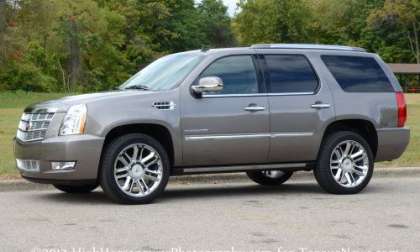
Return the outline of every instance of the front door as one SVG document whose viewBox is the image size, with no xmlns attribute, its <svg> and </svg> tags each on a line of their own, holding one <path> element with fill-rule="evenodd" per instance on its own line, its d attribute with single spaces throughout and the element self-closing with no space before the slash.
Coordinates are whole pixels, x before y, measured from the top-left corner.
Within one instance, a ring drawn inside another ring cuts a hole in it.
<svg viewBox="0 0 420 252">
<path fill-rule="evenodd" d="M 201 98 L 184 99 L 182 109 L 183 151 L 183 164 L 187 166 L 249 164 L 267 162 L 267 158 L 270 140 L 268 100 L 266 96 L 260 94 L 261 80 L 258 76 L 254 55 L 238 55 L 219 58 L 208 66 L 199 77 L 217 76 L 224 81 L 224 88 L 221 92 L 204 94 Z"/>
</svg>

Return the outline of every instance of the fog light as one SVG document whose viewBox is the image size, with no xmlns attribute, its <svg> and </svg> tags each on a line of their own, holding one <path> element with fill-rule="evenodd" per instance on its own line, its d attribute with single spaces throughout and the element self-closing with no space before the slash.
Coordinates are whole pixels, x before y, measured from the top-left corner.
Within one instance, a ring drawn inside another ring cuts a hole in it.
<svg viewBox="0 0 420 252">
<path fill-rule="evenodd" d="M 69 170 L 74 169 L 76 162 L 68 162 L 63 161 L 59 162 L 51 162 L 52 171 L 53 170 Z"/>
<path fill-rule="evenodd" d="M 16 159 L 17 167 L 19 169 L 24 171 L 33 172 L 39 172 L 40 168 L 39 161 L 37 160 L 28 160 Z"/>
</svg>

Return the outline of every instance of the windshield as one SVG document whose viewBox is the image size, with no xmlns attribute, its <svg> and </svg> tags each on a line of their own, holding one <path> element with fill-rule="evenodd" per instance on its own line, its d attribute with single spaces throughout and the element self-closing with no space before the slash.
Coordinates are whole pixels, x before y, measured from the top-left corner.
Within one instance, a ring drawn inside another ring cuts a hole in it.
<svg viewBox="0 0 420 252">
<path fill-rule="evenodd" d="M 155 61 L 140 71 L 120 86 L 120 89 L 131 89 L 154 90 L 154 91 L 161 90 L 168 90 L 176 86 L 186 78 L 186 77 L 201 60 L 203 58 L 203 54 L 198 52 L 191 52 L 187 53 L 181 53 L 169 55 L 161 58 Z"/>
</svg>

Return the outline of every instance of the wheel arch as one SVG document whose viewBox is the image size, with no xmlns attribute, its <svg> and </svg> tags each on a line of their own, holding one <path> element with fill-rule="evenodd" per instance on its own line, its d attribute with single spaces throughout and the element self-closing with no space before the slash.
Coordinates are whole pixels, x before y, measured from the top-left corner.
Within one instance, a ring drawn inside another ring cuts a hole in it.
<svg viewBox="0 0 420 252">
<path fill-rule="evenodd" d="M 327 138 L 327 137 L 333 133 L 339 131 L 352 131 L 357 133 L 361 135 L 368 143 L 370 147 L 375 158 L 377 153 L 378 147 L 378 136 L 376 128 L 374 123 L 369 120 L 365 119 L 343 119 L 337 120 L 332 122 L 325 128 L 321 143 L 321 147 Z M 319 150 L 318 153 L 319 155 Z"/>
<path fill-rule="evenodd" d="M 161 124 L 153 123 L 131 123 L 129 124 L 124 124 L 116 126 L 111 129 L 106 133 L 103 148 L 101 154 L 98 172 L 99 175 L 102 165 L 103 155 L 106 149 L 107 145 L 117 138 L 121 136 L 133 133 L 138 133 L 145 134 L 157 140 L 164 148 L 167 152 L 169 158 L 171 170 L 175 163 L 175 148 L 173 139 L 173 135 L 169 129 L 165 126 Z"/>
</svg>

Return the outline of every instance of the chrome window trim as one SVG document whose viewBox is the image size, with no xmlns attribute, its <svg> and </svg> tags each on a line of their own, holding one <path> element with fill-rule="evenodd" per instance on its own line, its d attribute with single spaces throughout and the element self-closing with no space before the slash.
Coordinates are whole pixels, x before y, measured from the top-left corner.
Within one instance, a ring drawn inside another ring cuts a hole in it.
<svg viewBox="0 0 420 252">
<path fill-rule="evenodd" d="M 272 96 L 290 96 L 309 95 L 314 95 L 317 93 L 315 92 L 290 92 L 288 93 L 265 93 L 245 94 L 204 94 L 203 93 L 202 98 L 212 98 L 231 97 L 253 97 Z"/>
<path fill-rule="evenodd" d="M 231 134 L 209 135 L 189 135 L 185 136 L 185 140 L 188 141 L 192 141 L 213 140 L 220 140 L 239 139 L 260 138 L 264 138 L 264 137 L 268 138 L 287 137 L 295 137 L 312 136 L 315 134 L 312 132 L 286 132 L 282 133 L 267 133 L 245 134 Z"/>
</svg>

